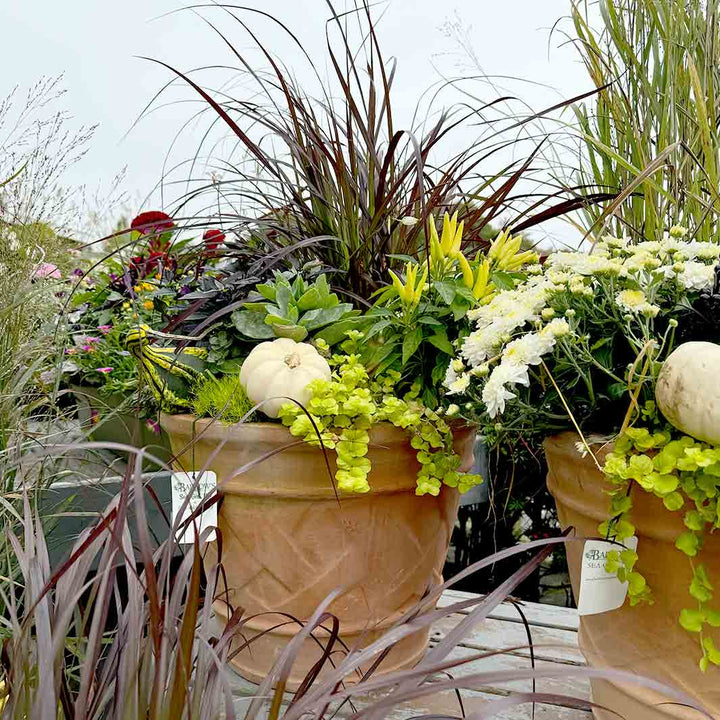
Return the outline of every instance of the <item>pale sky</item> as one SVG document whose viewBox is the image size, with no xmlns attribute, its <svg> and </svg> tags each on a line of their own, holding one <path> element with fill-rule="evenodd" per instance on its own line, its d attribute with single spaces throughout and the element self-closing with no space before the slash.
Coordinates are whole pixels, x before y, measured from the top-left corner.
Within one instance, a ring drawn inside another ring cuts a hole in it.
<svg viewBox="0 0 720 720">
<path fill-rule="evenodd" d="M 25 87 L 44 75 L 65 74 L 64 83 L 68 90 L 62 101 L 78 125 L 100 123 L 89 153 L 72 171 L 68 180 L 93 187 L 107 182 L 126 165 L 125 187 L 136 206 L 151 192 L 161 177 L 164 157 L 174 137 L 197 108 L 192 90 L 178 87 L 167 99 L 193 100 L 161 106 L 133 127 L 142 109 L 171 76 L 166 69 L 135 56 L 150 56 L 183 70 L 234 62 L 221 40 L 194 11 L 170 12 L 189 5 L 171 0 L 63 0 L 31 0 L 24 2 L 5 0 L 0 3 L 0 27 L 4 38 L 0 46 L 0 98 L 17 86 Z M 449 76 L 477 74 L 467 50 L 472 52 L 487 75 L 517 78 L 496 80 L 503 90 L 521 96 L 535 111 L 592 88 L 572 48 L 564 46 L 560 33 L 550 38 L 550 28 L 569 11 L 569 0 L 448 0 L 388 0 L 375 6 L 384 14 L 378 30 L 387 56 L 397 57 L 398 67 L 394 95 L 399 117 L 409 117 L 421 93 L 440 78 L 437 70 Z M 286 23 L 300 38 L 322 72 L 326 69 L 325 22 L 329 13 L 325 0 L 245 0 L 242 4 L 264 10 Z M 291 50 L 285 37 L 267 21 L 250 14 L 249 19 L 265 43 L 291 67 L 303 81 L 313 79 L 309 71 Z M 214 21 L 250 59 L 259 58 L 243 29 L 205 1 L 197 12 Z M 174 162 L 192 156 L 201 137 L 202 127 L 190 124 L 179 138 L 171 154 Z M 440 29 L 448 22 L 459 23 L 467 44 L 466 50 Z M 473 91 L 490 101 L 494 91 L 476 84 Z M 157 194 L 144 207 L 159 205 Z M 335 7 L 344 8 L 346 0 L 336 0 Z"/>
</svg>

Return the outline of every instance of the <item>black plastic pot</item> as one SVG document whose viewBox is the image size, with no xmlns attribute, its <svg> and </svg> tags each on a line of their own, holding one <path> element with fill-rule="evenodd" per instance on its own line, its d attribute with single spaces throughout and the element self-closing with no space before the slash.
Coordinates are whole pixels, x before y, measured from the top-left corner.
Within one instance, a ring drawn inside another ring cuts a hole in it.
<svg viewBox="0 0 720 720">
<path fill-rule="evenodd" d="M 127 405 L 126 398 L 120 395 L 101 395 L 97 388 L 89 386 L 71 386 L 76 399 L 79 419 L 84 428 L 90 428 L 89 437 L 96 442 L 114 442 L 146 449 L 155 457 L 167 464 L 172 456 L 169 441 L 165 432 L 158 426 L 156 433 L 133 409 Z M 147 459 L 143 464 L 143 470 L 151 470 L 159 468 L 158 464 Z M 121 457 L 127 457 L 127 453 L 108 449 Z"/>
</svg>

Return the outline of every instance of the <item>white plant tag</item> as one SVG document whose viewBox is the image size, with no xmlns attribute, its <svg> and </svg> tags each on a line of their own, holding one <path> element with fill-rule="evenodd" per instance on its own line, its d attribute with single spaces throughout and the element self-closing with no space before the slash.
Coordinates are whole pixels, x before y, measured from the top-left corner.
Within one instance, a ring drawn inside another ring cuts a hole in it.
<svg viewBox="0 0 720 720">
<path fill-rule="evenodd" d="M 578 612 L 580 616 L 596 614 L 612 611 L 622 606 L 627 595 L 628 583 L 621 583 L 613 573 L 609 573 L 605 569 L 608 552 L 613 550 L 617 551 L 622 549 L 619 544 L 598 540 L 587 540 L 584 546 L 582 559 L 580 589 L 578 603 Z M 627 549 L 636 550 L 638 542 L 637 536 L 633 536 L 625 541 L 624 545 Z"/>
<path fill-rule="evenodd" d="M 203 472 L 173 472 L 171 479 L 172 501 L 172 519 L 174 523 L 180 513 L 183 503 L 192 490 L 192 495 L 182 515 L 180 522 L 186 520 L 201 503 L 204 498 L 216 488 L 216 473 L 211 471 Z M 195 523 L 189 523 L 179 540 L 180 544 L 193 544 L 196 538 L 195 525 L 198 527 L 197 534 L 202 533 L 207 527 L 217 527 L 217 503 L 196 517 Z M 208 535 L 208 540 L 215 540 L 215 530 Z"/>
</svg>

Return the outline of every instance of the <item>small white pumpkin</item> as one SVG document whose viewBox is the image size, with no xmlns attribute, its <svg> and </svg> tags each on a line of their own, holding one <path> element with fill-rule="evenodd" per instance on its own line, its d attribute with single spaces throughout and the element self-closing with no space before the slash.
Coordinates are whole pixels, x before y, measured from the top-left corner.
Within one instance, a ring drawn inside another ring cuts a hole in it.
<svg viewBox="0 0 720 720">
<path fill-rule="evenodd" d="M 681 345 L 671 353 L 661 368 L 656 385 L 655 395 L 658 407 L 667 420 L 677 429 L 699 440 L 714 444 L 720 444 L 720 346 L 709 342 L 688 342 Z"/>
<path fill-rule="evenodd" d="M 282 405 L 291 398 L 304 405 L 312 398 L 307 386 L 310 382 L 319 378 L 331 379 L 331 370 L 329 365 L 311 344 L 297 342 L 288 338 L 279 338 L 275 340 L 261 343 L 254 348 L 243 363 L 240 372 L 240 381 L 252 403 L 256 404 L 265 401 L 260 410 L 269 417 L 276 418 Z"/>
</svg>

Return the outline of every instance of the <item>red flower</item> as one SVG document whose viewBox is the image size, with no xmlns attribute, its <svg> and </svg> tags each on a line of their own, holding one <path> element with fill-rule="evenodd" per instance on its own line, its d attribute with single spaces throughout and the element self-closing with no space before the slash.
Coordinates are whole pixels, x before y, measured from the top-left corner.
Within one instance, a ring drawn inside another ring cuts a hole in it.
<svg viewBox="0 0 720 720">
<path fill-rule="evenodd" d="M 209 229 L 204 232 L 203 239 L 208 255 L 214 255 L 219 247 L 224 241 L 226 236 L 220 229 Z"/>
<path fill-rule="evenodd" d="M 160 211 L 148 211 L 140 214 L 131 222 L 131 229 L 139 231 L 142 235 L 155 236 L 171 230 L 175 227 L 173 219 L 165 213 Z"/>
</svg>

